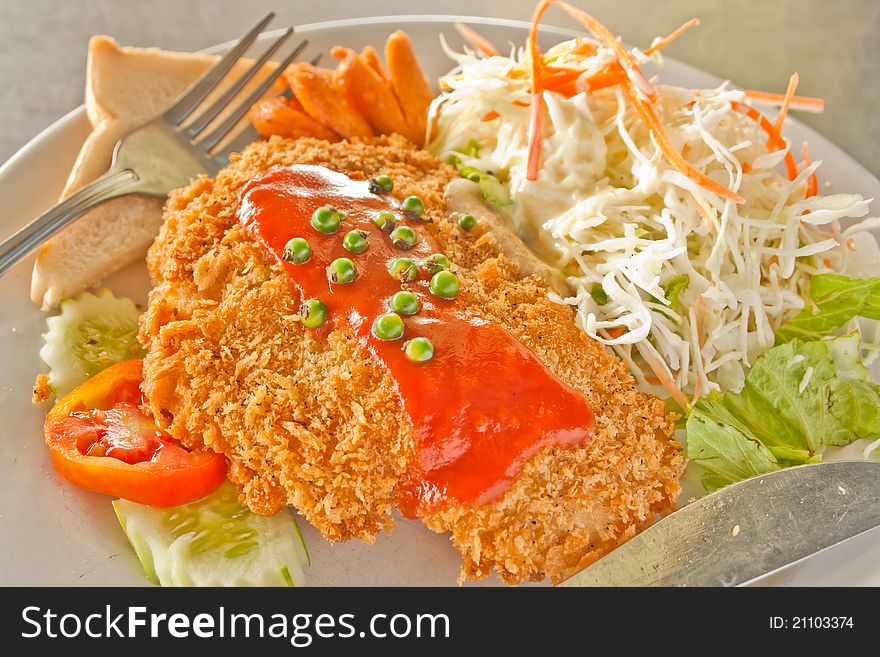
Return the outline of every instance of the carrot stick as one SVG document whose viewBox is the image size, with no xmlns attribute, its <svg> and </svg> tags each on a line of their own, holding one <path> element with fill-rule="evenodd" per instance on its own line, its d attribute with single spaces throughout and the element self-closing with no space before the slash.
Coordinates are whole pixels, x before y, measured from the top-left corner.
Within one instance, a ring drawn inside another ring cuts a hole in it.
<svg viewBox="0 0 880 657">
<path fill-rule="evenodd" d="M 825 103 L 823 99 L 814 97 L 792 95 L 789 102 L 789 109 L 816 113 L 820 113 L 824 111 Z M 781 106 L 785 101 L 786 95 L 782 94 L 746 89 L 744 91 L 746 98 L 756 103 L 774 106 Z"/>
<path fill-rule="evenodd" d="M 650 56 L 678 38 L 685 32 L 692 27 L 700 25 L 700 22 L 698 18 L 693 18 L 685 23 L 667 36 L 654 42 L 651 46 L 644 51 L 644 54 Z"/>
<path fill-rule="evenodd" d="M 532 181 L 537 179 L 542 147 L 543 107 L 542 100 L 544 65 L 537 39 L 538 27 L 543 16 L 554 0 L 541 0 L 534 10 L 528 37 L 528 46 L 531 58 L 532 88 L 532 106 L 529 133 L 529 144 L 527 166 L 527 180 Z"/>
<path fill-rule="evenodd" d="M 805 193 L 805 198 L 810 198 L 816 195 L 818 191 L 818 182 L 816 174 L 814 173 L 808 177 Z M 809 147 L 807 142 L 803 142 L 802 146 L 802 150 L 806 166 L 810 166 L 812 162 Z"/>
<path fill-rule="evenodd" d="M 388 75 L 380 58 L 378 53 L 373 46 L 369 45 L 362 50 L 361 55 L 365 60 L 376 72 L 381 77 L 387 80 Z"/>
<path fill-rule="evenodd" d="M 475 30 L 465 24 L 456 22 L 455 28 L 465 41 L 469 45 L 482 53 L 486 57 L 498 56 L 501 54 L 489 40 L 484 37 Z"/>
<path fill-rule="evenodd" d="M 277 135 L 282 137 L 296 139 L 302 137 L 312 137 L 333 142 L 339 141 L 338 135 L 315 120 L 282 97 L 277 97 L 262 100 L 251 107 L 248 113 L 248 118 L 262 137 Z"/>
<path fill-rule="evenodd" d="M 335 86 L 330 73 L 319 70 L 307 63 L 297 63 L 289 67 L 285 73 L 292 90 L 308 115 L 344 138 L 359 136 L 374 136 L 373 130 L 365 117 L 347 102 L 340 90 Z"/>
<path fill-rule="evenodd" d="M 779 111 L 774 127 L 777 133 L 781 133 L 784 121 L 787 116 L 789 106 L 799 81 L 799 77 L 796 72 L 791 75 L 789 80 L 783 103 Z"/>
<path fill-rule="evenodd" d="M 425 135 L 412 130 L 406 119 L 390 84 L 384 79 L 359 55 L 353 51 L 348 51 L 347 55 L 337 68 L 334 77 L 346 95 L 354 105 L 367 119 L 377 134 L 402 134 L 415 143 L 420 145 Z"/>
<path fill-rule="evenodd" d="M 427 113 L 434 96 L 429 83 L 422 71 L 409 37 L 403 32 L 398 30 L 387 38 L 385 49 L 385 56 L 389 71 L 391 83 L 410 128 L 413 132 L 422 135 L 417 143 L 424 142 L 427 126 Z"/>
<path fill-rule="evenodd" d="M 731 105 L 734 110 L 749 117 L 757 123 L 765 132 L 768 136 L 768 150 L 781 150 L 786 148 L 787 146 L 783 138 L 768 119 L 756 109 L 738 102 L 733 102 Z M 788 151 L 784 159 L 789 180 L 794 180 L 798 173 L 797 166 L 792 155 Z"/>
</svg>

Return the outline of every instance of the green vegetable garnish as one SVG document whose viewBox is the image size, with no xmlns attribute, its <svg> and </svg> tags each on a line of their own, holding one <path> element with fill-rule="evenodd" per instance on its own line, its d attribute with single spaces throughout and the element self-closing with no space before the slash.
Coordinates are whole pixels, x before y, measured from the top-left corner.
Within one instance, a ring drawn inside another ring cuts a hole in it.
<svg viewBox="0 0 880 657">
<path fill-rule="evenodd" d="M 429 360 L 433 357 L 434 350 L 433 345 L 429 339 L 422 337 L 417 337 L 404 342 L 404 350 L 408 359 L 415 362 L 425 362 Z"/>
<path fill-rule="evenodd" d="M 665 295 L 670 307 L 673 311 L 677 311 L 678 306 L 681 294 L 684 292 L 689 284 L 689 276 L 685 275 L 678 275 L 669 280 L 666 284 L 662 285 Z"/>
<path fill-rule="evenodd" d="M 305 301 L 300 307 L 300 318 L 303 325 L 307 328 L 316 329 L 323 325 L 327 318 L 327 308 L 325 304 L 318 299 L 313 298 Z"/>
<path fill-rule="evenodd" d="M 476 220 L 474 216 L 470 214 L 464 214 L 459 220 L 459 226 L 464 230 L 468 231 L 473 229 L 476 225 Z"/>
<path fill-rule="evenodd" d="M 402 208 L 405 212 L 413 214 L 417 217 L 421 217 L 424 212 L 425 208 L 423 201 L 417 196 L 409 196 L 403 200 Z"/>
<path fill-rule="evenodd" d="M 327 270 L 328 279 L 331 283 L 338 284 L 345 284 L 353 282 L 357 276 L 357 270 L 352 260 L 344 257 L 335 259 L 330 265 Z"/>
<path fill-rule="evenodd" d="M 413 229 L 407 226 L 399 226 L 390 233 L 390 238 L 394 246 L 403 250 L 408 250 L 416 245 L 418 241 L 418 237 Z"/>
<path fill-rule="evenodd" d="M 342 244 L 344 248 L 348 251 L 355 254 L 359 254 L 363 252 L 367 249 L 367 239 L 370 234 L 368 231 L 358 230 L 352 230 L 345 234 Z"/>
<path fill-rule="evenodd" d="M 483 174 L 473 166 L 463 166 L 459 168 L 459 172 L 461 176 L 473 182 L 479 183 L 482 178 Z"/>
<path fill-rule="evenodd" d="M 410 291 L 401 291 L 394 294 L 389 301 L 389 308 L 400 315 L 409 316 L 416 314 L 420 308 L 420 303 L 418 297 Z"/>
<path fill-rule="evenodd" d="M 385 341 L 393 341 L 403 337 L 405 325 L 402 318 L 397 313 L 389 312 L 379 316 L 373 321 L 372 330 L 373 334 L 379 339 Z"/>
<path fill-rule="evenodd" d="M 608 295 L 604 290 L 601 284 L 596 283 L 598 284 L 594 284 L 590 291 L 590 294 L 594 301 L 601 306 L 603 306 L 609 303 L 610 299 Z"/>
<path fill-rule="evenodd" d="M 471 138 L 463 148 L 457 149 L 460 153 L 464 154 L 470 157 L 478 157 L 482 148 L 481 144 L 477 139 Z"/>
<path fill-rule="evenodd" d="M 311 248 L 307 240 L 300 237 L 296 237 L 287 242 L 283 250 L 282 259 L 293 264 L 304 264 L 311 258 L 312 252 Z"/>
<path fill-rule="evenodd" d="M 313 214 L 311 221 L 311 225 L 319 232 L 323 234 L 330 234 L 335 233 L 338 229 L 342 220 L 344 220 L 345 215 L 334 208 L 329 206 L 324 206 L 317 209 Z"/>
<path fill-rule="evenodd" d="M 423 266 L 429 274 L 433 275 L 442 270 L 450 268 L 450 262 L 446 256 L 438 253 L 430 256 L 423 262 Z"/>
<path fill-rule="evenodd" d="M 388 271 L 391 276 L 403 282 L 410 282 L 418 279 L 418 268 L 415 262 L 409 258 L 395 258 L 388 263 Z"/>
<path fill-rule="evenodd" d="M 382 211 L 373 220 L 374 224 L 381 230 L 386 231 L 390 231 L 394 229 L 396 225 L 396 219 L 394 214 L 389 211 Z"/>
<path fill-rule="evenodd" d="M 488 174 L 481 174 L 479 184 L 483 197 L 488 203 L 496 207 L 503 208 L 510 206 L 513 202 L 510 196 L 508 189 L 496 176 Z"/>
<path fill-rule="evenodd" d="M 767 351 L 756 361 L 739 393 L 713 394 L 697 403 L 687 420 L 688 458 L 709 470 L 703 482 L 709 490 L 752 476 L 788 466 L 818 461 L 826 447 L 846 445 L 857 439 L 880 434 L 880 387 L 874 384 L 860 358 L 860 339 L 855 333 L 839 338 L 806 342 L 796 339 Z"/>
<path fill-rule="evenodd" d="M 433 294 L 444 299 L 451 299 L 457 296 L 460 286 L 459 280 L 457 276 L 448 270 L 441 270 L 432 276 L 429 286 L 429 288 Z"/>
<path fill-rule="evenodd" d="M 803 340 L 813 340 L 829 335 L 855 317 L 864 317 L 880 321 L 880 278 L 854 279 L 838 274 L 817 274 L 812 276 L 810 293 L 812 304 L 776 330 L 777 345 L 797 337 Z"/>
</svg>

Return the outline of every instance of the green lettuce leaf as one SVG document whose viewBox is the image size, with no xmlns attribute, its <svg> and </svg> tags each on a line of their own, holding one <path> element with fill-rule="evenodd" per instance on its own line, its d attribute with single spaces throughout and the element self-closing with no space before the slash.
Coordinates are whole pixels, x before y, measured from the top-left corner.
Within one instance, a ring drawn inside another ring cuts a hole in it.
<svg viewBox="0 0 880 657">
<path fill-rule="evenodd" d="M 817 274 L 812 277 L 810 293 L 812 304 L 776 330 L 776 342 L 780 344 L 796 338 L 803 340 L 815 340 L 829 335 L 855 317 L 863 317 L 880 320 L 880 278 L 854 279 L 838 274 Z"/>
<path fill-rule="evenodd" d="M 860 339 L 856 333 L 836 338 L 804 342 L 796 338 L 769 350 L 755 362 L 740 393 L 713 394 L 697 403 L 687 419 L 688 458 L 705 467 L 709 474 L 702 483 L 712 488 L 784 467 L 818 461 L 825 447 L 846 445 L 857 439 L 880 434 L 880 388 L 871 381 L 869 373 L 860 360 Z"/>
</svg>

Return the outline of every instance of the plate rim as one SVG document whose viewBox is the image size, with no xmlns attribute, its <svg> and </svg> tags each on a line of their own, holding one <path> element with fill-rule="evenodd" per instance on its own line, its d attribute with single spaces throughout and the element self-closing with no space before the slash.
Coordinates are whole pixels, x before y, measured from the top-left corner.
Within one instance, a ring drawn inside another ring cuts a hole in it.
<svg viewBox="0 0 880 657">
<path fill-rule="evenodd" d="M 376 16 L 354 19 L 341 19 L 309 23 L 298 27 L 296 31 L 305 35 L 326 30 L 347 29 L 363 25 L 401 27 L 415 23 L 450 27 L 457 22 L 517 29 L 527 29 L 529 25 L 527 21 L 478 16 L 467 16 L 436 14 L 410 15 L 403 14 Z M 87 120 L 85 106 L 81 104 L 59 117 L 30 139 L 8 159 L 0 165 L 0 180 L 5 179 L 14 169 L 19 169 L 30 153 L 56 138 L 77 124 Z M 793 118 L 789 118 L 785 130 L 800 130 L 803 137 L 821 142 L 823 150 L 834 151 L 836 156 L 844 159 L 853 170 L 858 170 L 862 181 L 877 189 L 877 195 L 880 196 L 880 179 L 856 158 L 821 133 Z M 697 74 L 703 78 L 720 84 L 723 79 L 695 66 L 674 58 L 665 58 L 681 71 Z M 541 27 L 542 33 L 564 37 L 576 36 L 584 33 L 577 30 L 550 25 Z M 231 42 L 227 41 L 199 51 L 211 53 L 222 49 Z M 266 33 L 265 39 L 283 30 L 273 30 Z"/>
</svg>

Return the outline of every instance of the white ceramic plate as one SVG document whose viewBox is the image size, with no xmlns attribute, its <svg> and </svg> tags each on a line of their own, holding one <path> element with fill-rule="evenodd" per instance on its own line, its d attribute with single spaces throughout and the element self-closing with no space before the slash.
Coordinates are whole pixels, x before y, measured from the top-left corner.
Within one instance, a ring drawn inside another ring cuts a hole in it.
<svg viewBox="0 0 880 657">
<path fill-rule="evenodd" d="M 89 493 L 60 480 L 51 466 L 40 429 L 46 409 L 30 404 L 31 386 L 42 367 L 38 354 L 46 317 L 28 299 L 32 257 L 16 266 L 0 280 L 0 528 L 0 585 L 148 585 L 117 522 L 107 497 Z M 356 541 L 331 546 L 304 521 L 300 521 L 314 564 L 306 573 L 312 585 L 450 585 L 456 582 L 460 561 L 445 535 L 434 534 L 418 523 L 401 520 L 392 534 L 380 537 L 372 547 Z M 81 106 L 49 127 L 0 168 L 1 237 L 9 234 L 55 202 L 90 126 Z M 480 25 L 479 30 L 496 44 L 523 43 L 528 25 L 515 21 L 437 16 L 405 16 L 339 21 L 304 26 L 297 31 L 310 39 L 309 53 L 325 52 L 338 43 L 355 48 L 381 43 L 395 29 L 405 29 L 413 39 L 427 73 L 434 79 L 452 67 L 439 48 L 438 34 L 443 31 L 454 47 L 461 43 L 451 24 L 457 20 Z M 874 531 L 765 580 L 769 584 L 880 585 L 880 532 Z M 880 182 L 848 155 L 813 131 L 789 119 L 786 132 L 795 144 L 808 139 L 815 159 L 824 161 L 820 173 L 824 191 L 858 192 L 867 197 L 880 197 Z M 145 265 L 137 262 L 105 281 L 112 290 L 144 303 L 148 287 Z M 662 71 L 663 82 L 693 87 L 714 87 L 720 80 L 683 64 L 668 59 Z M 545 48 L 576 33 L 548 27 L 542 37 Z"/>
</svg>

